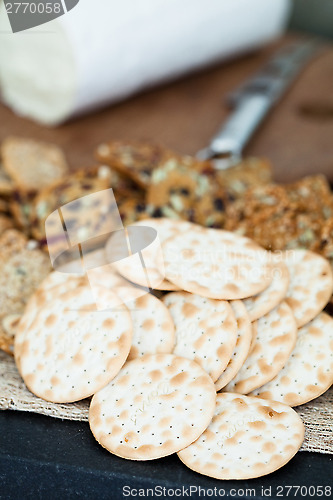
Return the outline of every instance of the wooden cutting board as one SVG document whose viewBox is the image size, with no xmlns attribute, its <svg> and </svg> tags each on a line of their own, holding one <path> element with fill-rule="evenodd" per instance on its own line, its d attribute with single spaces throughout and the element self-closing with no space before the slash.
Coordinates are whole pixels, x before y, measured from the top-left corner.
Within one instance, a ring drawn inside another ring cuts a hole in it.
<svg viewBox="0 0 333 500">
<path fill-rule="evenodd" d="M 0 141 L 11 134 L 54 142 L 63 147 L 73 168 L 91 165 L 94 161 L 93 152 L 98 144 L 111 139 L 144 140 L 157 142 L 184 153 L 194 154 L 197 150 L 205 146 L 229 113 L 224 100 L 227 93 L 239 85 L 260 67 L 277 47 L 300 36 L 288 35 L 264 49 L 231 62 L 222 64 L 144 93 L 119 104 L 74 120 L 56 128 L 47 128 L 18 117 L 5 106 L 0 105 Z M 275 179 L 279 181 L 290 181 L 310 173 L 325 173 L 333 182 L 333 45 L 327 44 L 321 54 L 309 64 L 278 106 L 273 110 L 247 147 L 246 154 L 268 157 L 273 163 Z"/>
</svg>

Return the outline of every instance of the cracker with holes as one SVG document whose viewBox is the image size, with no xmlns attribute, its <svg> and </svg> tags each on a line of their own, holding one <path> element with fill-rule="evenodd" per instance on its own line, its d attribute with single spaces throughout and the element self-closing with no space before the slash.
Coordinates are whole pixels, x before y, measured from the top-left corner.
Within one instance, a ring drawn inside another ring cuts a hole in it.
<svg viewBox="0 0 333 500">
<path fill-rule="evenodd" d="M 322 312 L 312 321 L 299 329 L 296 345 L 288 361 L 279 373 L 272 380 L 253 392 L 253 395 L 257 395 L 266 399 L 272 399 L 282 402 L 291 406 L 298 406 L 314 399 L 324 393 L 333 383 L 333 318 L 326 313 Z"/>
<path fill-rule="evenodd" d="M 62 151 L 58 146 L 33 140 L 14 137 L 9 137 L 2 142 L 1 150 L 4 169 L 17 186 L 23 190 L 30 191 L 36 191 L 63 177 L 67 173 L 68 169 L 66 160 Z"/>
<path fill-rule="evenodd" d="M 216 410 L 212 421 L 205 432 L 192 444 L 177 454 L 180 460 L 189 468 L 201 474 L 218 479 L 228 480 L 233 479 L 249 479 L 263 476 L 277 470 L 291 460 L 301 446 L 304 436 L 304 427 L 302 421 L 296 412 L 286 405 L 273 401 L 267 401 L 262 399 L 229 393 L 217 394 Z"/>
<path fill-rule="evenodd" d="M 147 210 L 154 217 L 168 217 L 174 219 L 183 219 L 210 227 L 222 227 L 225 220 L 225 209 L 228 197 L 226 192 L 219 182 L 216 169 L 213 168 L 211 162 L 201 161 L 189 156 L 175 157 L 169 159 L 157 167 L 153 172 L 146 196 Z"/>
<path fill-rule="evenodd" d="M 175 324 L 176 337 L 176 341 L 173 353 L 196 361 L 211 377 L 214 382 L 217 380 L 228 364 L 233 352 L 236 342 L 237 323 L 232 309 L 227 301 L 216 300 L 207 298 L 185 292 L 173 292 L 166 295 L 163 301 L 168 308 Z"/>
<path fill-rule="evenodd" d="M 310 321 L 318 314 L 322 311 L 329 301 L 333 291 L 333 274 L 329 262 L 322 257 L 312 252 L 298 249 L 300 250 L 291 250 L 283 253 L 282 258 L 288 267 L 290 278 L 290 282 L 286 297 L 286 301 L 293 311 L 298 327 L 301 327 Z"/>
<path fill-rule="evenodd" d="M 19 367 L 21 358 L 23 343 L 26 331 L 29 330 L 39 311 L 43 307 L 47 307 L 47 305 L 57 299 L 59 296 L 76 288 L 85 286 L 89 288 L 89 284 L 86 277 L 66 274 L 54 271 L 45 278 L 30 298 L 18 323 L 17 324 L 14 342 L 14 353 L 16 365 Z"/>
<path fill-rule="evenodd" d="M 234 378 L 227 385 L 224 390 L 228 392 L 236 392 L 246 394 L 263 385 L 274 378 L 286 363 L 296 343 L 297 332 L 297 328 L 294 316 L 290 308 L 286 303 L 282 302 L 278 307 L 257 321 L 257 335 L 252 350 L 243 365 Z"/>
<path fill-rule="evenodd" d="M 272 279 L 269 269 L 268 253 L 252 241 L 230 232 L 214 229 L 209 229 L 193 226 L 189 231 L 179 234 L 168 239 L 163 246 L 165 273 L 167 279 L 178 286 L 183 290 L 210 298 L 229 300 L 242 299 L 259 293 L 268 287 Z"/>
<path fill-rule="evenodd" d="M 192 226 L 190 222 L 179 220 L 173 220 L 165 218 L 155 219 L 150 218 L 135 223 L 133 226 L 137 227 L 150 227 L 157 231 L 158 238 L 163 252 L 163 243 L 169 238 L 177 234 L 181 234 L 185 231 L 189 230 Z M 163 274 L 157 267 L 155 264 L 155 254 L 145 251 L 144 257 L 146 269 L 148 270 L 151 282 L 156 284 L 154 289 L 159 289 L 167 291 L 177 290 L 179 288 L 169 281 L 163 278 Z M 146 286 L 146 276 L 139 273 L 138 271 L 137 260 L 124 259 L 118 261 L 115 265 L 118 272 L 126 278 L 131 281 L 142 286 Z M 105 248 L 108 254 L 108 244 Z"/>
<path fill-rule="evenodd" d="M 242 301 L 231 301 L 230 304 L 237 322 L 237 337 L 234 349 L 226 368 L 215 382 L 215 387 L 217 391 L 221 390 L 226 385 L 233 379 L 242 366 L 249 352 L 252 335 L 251 323 L 246 309 Z"/>
<path fill-rule="evenodd" d="M 51 302 L 41 307 L 31 324 L 23 333 L 19 349 L 20 357 L 18 368 L 25 383 L 30 391 L 45 400 L 58 403 L 78 401 L 92 395 L 103 387 L 116 376 L 124 363 L 130 350 L 132 337 L 132 323 L 129 312 L 126 307 L 100 311 L 96 309 L 95 298 L 88 287 L 81 286 L 60 295 Z M 98 301 L 102 304 L 113 303 L 114 294 L 101 286 L 98 292 Z"/>
<path fill-rule="evenodd" d="M 14 191 L 15 189 L 15 185 L 13 181 L 4 169 L 0 159 L 0 195 L 4 195 L 7 196 L 11 195 Z"/>
<path fill-rule="evenodd" d="M 97 441 L 110 452 L 123 458 L 135 460 L 150 460 L 169 455 L 182 449 L 197 439 L 209 424 L 214 413 L 216 396 L 213 382 L 207 373 L 196 363 L 190 360 L 170 354 L 145 355 L 144 356 L 127 362 L 114 380 L 94 396 L 91 403 L 89 414 L 90 427 Z"/>
<path fill-rule="evenodd" d="M 170 353 L 173 351 L 175 340 L 175 329 L 172 317 L 163 302 L 152 295 L 148 293 L 128 304 L 133 324 L 133 337 L 131 349 L 128 358 L 128 360 L 147 354 Z"/>
<path fill-rule="evenodd" d="M 272 281 L 268 287 L 263 292 L 243 300 L 246 307 L 251 321 L 254 321 L 268 313 L 273 309 L 285 298 L 289 283 L 289 272 L 285 262 L 277 262 L 271 265 Z"/>
<path fill-rule="evenodd" d="M 12 353 L 12 349 L 15 333 L 19 318 L 22 314 L 29 298 L 37 288 L 40 283 L 50 271 L 50 261 L 48 256 L 37 247 L 36 242 L 32 241 L 28 241 L 24 235 L 18 231 L 13 229 L 9 229 L 0 236 L 0 335 L 2 339 L 2 347 L 6 346 L 6 351 Z"/>
</svg>

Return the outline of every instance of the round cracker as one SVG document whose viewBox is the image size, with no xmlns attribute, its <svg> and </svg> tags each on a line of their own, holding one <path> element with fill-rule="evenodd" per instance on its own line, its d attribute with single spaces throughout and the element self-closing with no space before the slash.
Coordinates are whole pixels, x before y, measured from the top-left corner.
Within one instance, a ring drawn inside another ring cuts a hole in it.
<svg viewBox="0 0 333 500">
<path fill-rule="evenodd" d="M 242 299 L 259 293 L 268 287 L 272 279 L 271 273 L 269 271 L 268 253 L 251 240 L 226 231 L 198 227 L 194 226 L 187 232 L 178 234 L 168 239 L 163 245 L 165 274 L 167 279 L 174 283 L 183 290 L 210 298 L 229 300 Z"/>
<path fill-rule="evenodd" d="M 190 229 L 194 225 L 187 221 L 164 218 L 148 218 L 133 224 L 130 226 L 150 227 L 156 230 L 162 250 L 164 241 L 176 234 L 182 233 Z M 180 289 L 177 286 L 164 278 L 164 274 L 160 273 L 155 264 L 154 254 L 150 255 L 148 250 L 145 254 L 145 263 L 149 280 L 154 284 L 153 288 L 160 290 L 171 291 Z M 142 286 L 147 286 L 146 275 L 142 273 L 138 273 L 138 268 L 141 264 L 139 260 L 133 258 L 131 259 L 123 259 L 115 263 L 116 268 L 119 273 L 127 279 L 132 282 Z M 107 255 L 109 252 L 109 247 L 107 242 L 106 249 Z M 111 239 L 108 241 L 111 243 Z"/>
<path fill-rule="evenodd" d="M 192 443 L 208 426 L 214 413 L 216 394 L 212 380 L 198 364 L 190 360 L 169 354 L 145 355 L 126 363 L 115 379 L 92 398 L 89 414 L 90 427 L 97 441 L 110 452 L 121 457 L 134 460 L 145 460 L 156 459 L 176 452 Z"/>
<path fill-rule="evenodd" d="M 133 323 L 133 336 L 131 349 L 127 361 L 147 354 L 172 353 L 175 342 L 175 327 L 170 313 L 162 301 L 150 294 L 146 294 L 128 305 Z"/>
<path fill-rule="evenodd" d="M 288 268 L 290 276 L 290 282 L 285 300 L 292 309 L 297 323 L 298 328 L 306 324 L 322 311 L 329 301 L 333 291 L 333 274 L 329 262 L 321 256 L 307 250 L 291 250 L 283 253 L 282 258 Z"/>
<path fill-rule="evenodd" d="M 324 393 L 333 383 L 333 318 L 325 313 L 320 313 L 316 318 L 309 323 L 298 330 L 298 335 L 296 345 L 289 359 L 285 365 L 275 378 L 258 389 L 253 392 L 253 395 L 258 395 L 263 398 L 276 400 L 292 406 L 298 406 L 314 399 Z"/>
<path fill-rule="evenodd" d="M 15 361 L 18 369 L 20 365 L 21 351 L 25 334 L 33 322 L 37 314 L 42 307 L 47 307 L 48 304 L 64 293 L 80 286 L 88 286 L 88 283 L 83 276 L 77 276 L 60 273 L 55 271 L 49 274 L 30 298 L 26 306 L 24 313 L 20 319 L 15 336 L 14 343 L 14 351 Z"/>
<path fill-rule="evenodd" d="M 297 336 L 297 328 L 295 319 L 290 308 L 286 303 L 282 302 L 280 305 L 257 321 L 257 336 L 252 350 L 239 371 L 232 381 L 225 387 L 225 391 L 230 392 L 234 392 L 246 394 L 263 385 L 274 378 L 283 367 L 287 361 L 295 345 Z"/>
<path fill-rule="evenodd" d="M 175 325 L 176 339 L 173 354 L 195 360 L 211 377 L 214 382 L 225 369 L 229 362 L 236 344 L 237 332 L 237 323 L 231 307 L 228 302 L 210 299 L 185 292 L 174 292 L 166 295 L 163 300 L 164 304 L 168 307 Z"/>
<path fill-rule="evenodd" d="M 20 349 L 20 356 L 18 367 L 24 381 L 31 392 L 45 400 L 53 402 L 62 403 L 77 401 L 90 396 L 103 387 L 116 376 L 126 359 L 130 350 L 132 335 L 132 322 L 127 308 L 104 311 L 97 311 L 90 289 L 86 287 L 79 287 L 61 295 L 40 309 L 32 323 L 24 332 Z M 99 291 L 100 299 L 105 303 L 114 299 L 112 292 L 101 287 Z"/>
<path fill-rule="evenodd" d="M 264 476 L 280 468 L 292 459 L 300 447 L 304 438 L 304 426 L 298 414 L 288 406 L 274 401 L 267 401 L 262 399 L 228 393 L 217 394 L 216 410 L 211 423 L 203 434 L 192 444 L 177 454 L 180 460 L 189 468 L 204 475 L 218 479 L 248 479 Z"/>
<path fill-rule="evenodd" d="M 243 300 L 249 315 L 251 322 L 255 321 L 269 312 L 273 309 L 285 298 L 289 283 L 289 275 L 288 268 L 284 262 L 277 262 L 271 265 L 272 280 L 269 286 L 261 293 Z"/>
<path fill-rule="evenodd" d="M 226 385 L 233 379 L 242 366 L 249 352 L 252 336 L 252 331 L 250 319 L 246 309 L 242 301 L 231 301 L 230 304 L 235 316 L 237 323 L 237 336 L 235 348 L 226 368 L 214 384 L 217 391 L 221 390 Z"/>
</svg>

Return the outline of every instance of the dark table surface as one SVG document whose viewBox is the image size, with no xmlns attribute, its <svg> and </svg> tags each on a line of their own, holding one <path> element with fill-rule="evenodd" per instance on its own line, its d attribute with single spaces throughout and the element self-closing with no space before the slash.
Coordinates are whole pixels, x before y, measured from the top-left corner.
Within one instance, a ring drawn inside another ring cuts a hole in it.
<svg viewBox="0 0 333 500">
<path fill-rule="evenodd" d="M 206 499 L 212 491 L 217 494 L 211 498 L 231 497 L 236 498 L 319 498 L 322 486 L 323 498 L 330 498 L 327 487 L 333 488 L 333 456 L 301 451 L 283 468 L 267 476 L 256 479 L 241 481 L 220 481 L 197 474 L 183 465 L 175 455 L 162 459 L 145 462 L 128 461 L 112 455 L 102 448 L 94 439 L 86 422 L 78 422 L 56 419 L 40 415 L 7 410 L 0 412 L 0 499 L 57 499 L 117 499 L 139 497 L 140 489 L 155 489 L 155 498 L 163 497 L 163 487 L 168 499 L 174 495 L 185 499 L 191 493 L 190 498 L 199 498 L 199 486 L 206 491 Z M 132 497 L 125 495 L 133 488 Z M 292 487 L 288 495 L 288 486 Z M 297 491 L 296 486 L 302 487 Z"/>
</svg>

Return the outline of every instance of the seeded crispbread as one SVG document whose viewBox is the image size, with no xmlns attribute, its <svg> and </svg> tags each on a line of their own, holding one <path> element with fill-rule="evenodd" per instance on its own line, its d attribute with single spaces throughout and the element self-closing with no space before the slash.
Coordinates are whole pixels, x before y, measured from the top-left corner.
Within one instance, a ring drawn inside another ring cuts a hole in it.
<svg viewBox="0 0 333 500">
<path fill-rule="evenodd" d="M 282 302 L 281 304 L 257 321 L 257 336 L 252 350 L 235 377 L 225 388 L 225 392 L 234 392 L 246 394 L 263 385 L 274 378 L 286 363 L 295 345 L 297 336 L 297 328 L 295 319 L 290 308 L 286 303 Z"/>
<path fill-rule="evenodd" d="M 12 229 L 7 229 L 0 237 L 0 335 L 4 340 L 5 338 L 11 352 L 18 318 L 23 312 L 26 304 L 29 298 L 43 279 L 50 271 L 50 263 L 49 258 L 45 253 L 38 249 L 35 242 L 27 240 L 23 234 L 16 230 Z"/>
<path fill-rule="evenodd" d="M 296 406 L 301 405 L 316 398 L 326 391 L 333 384 L 333 318 L 325 313 L 320 313 L 316 318 L 309 323 L 298 330 L 298 335 L 296 345 L 289 359 L 285 365 L 275 378 L 258 389 L 253 392 L 253 395 L 258 395 L 263 398 L 276 400 L 292 406 Z"/>
<path fill-rule="evenodd" d="M 296 412 L 286 405 L 273 401 L 267 401 L 262 399 L 229 393 L 217 394 L 217 400 L 215 414 L 206 431 L 192 444 L 178 453 L 178 457 L 186 466 L 195 471 L 208 476 L 219 479 L 247 479 L 264 476 L 278 469 L 284 465 L 296 454 L 302 443 L 304 436 L 304 427 L 302 421 Z"/>
<path fill-rule="evenodd" d="M 250 319 L 252 322 L 268 313 L 273 309 L 285 298 L 289 283 L 289 274 L 287 266 L 284 262 L 277 262 L 271 265 L 271 271 L 273 279 L 269 286 L 262 292 L 254 296 L 244 299 L 244 305 L 246 306 Z"/>
<path fill-rule="evenodd" d="M 333 274 L 329 262 L 322 257 L 310 251 L 298 249 L 287 251 L 282 253 L 281 257 L 288 267 L 290 278 L 290 283 L 285 300 L 292 309 L 297 323 L 298 328 L 306 324 L 322 311 L 329 301 L 333 291 Z"/>
<path fill-rule="evenodd" d="M 212 380 L 198 364 L 190 360 L 169 354 L 158 354 L 156 355 L 146 355 L 126 363 L 115 379 L 102 390 L 95 394 L 92 400 L 89 413 L 89 421 L 91 429 L 98 442 L 110 452 L 124 458 L 136 460 L 146 460 L 155 459 L 171 454 L 184 448 L 197 439 L 209 424 L 214 413 L 216 398 L 216 394 Z"/>
<path fill-rule="evenodd" d="M 0 162 L 0 195 L 6 195 L 6 196 L 10 195 L 14 192 L 15 188 L 15 184 L 4 169 L 1 160 Z"/>
<path fill-rule="evenodd" d="M 225 369 L 229 362 L 236 344 L 237 332 L 237 324 L 233 311 L 228 302 L 210 299 L 185 292 L 171 292 L 164 297 L 163 302 L 168 308 L 175 324 L 176 340 L 173 354 L 195 360 L 211 377 L 214 383 Z"/>
<path fill-rule="evenodd" d="M 183 233 L 183 232 L 188 230 L 193 226 L 190 222 L 179 220 L 175 220 L 164 218 L 154 219 L 150 218 L 135 223 L 131 226 L 150 227 L 156 230 L 158 235 L 159 241 L 163 252 L 163 243 L 169 238 L 174 235 Z M 148 276 L 155 285 L 154 288 L 168 291 L 177 290 L 180 288 L 169 281 L 163 278 L 163 274 L 158 268 L 155 261 L 156 257 L 153 252 L 145 251 L 144 254 L 145 265 L 148 271 Z M 131 281 L 142 286 L 146 286 L 147 282 L 146 275 L 137 271 L 140 265 L 140 261 L 137 259 L 124 259 L 116 262 L 116 268 L 118 272 Z M 107 254 L 109 253 L 108 246 L 107 244 L 106 249 Z"/>
<path fill-rule="evenodd" d="M 99 145 L 96 151 L 96 156 L 99 161 L 111 166 L 113 168 L 131 179 L 142 188 L 146 188 L 150 183 L 152 174 L 154 170 L 160 163 L 170 157 L 176 156 L 175 154 L 160 146 L 145 143 L 135 142 L 130 143 L 121 141 L 113 141 Z"/>
<path fill-rule="evenodd" d="M 165 274 L 166 278 L 184 290 L 210 298 L 230 300 L 246 298 L 261 292 L 270 284 L 272 277 L 269 271 L 268 253 L 251 240 L 226 231 L 202 228 L 194 225 L 189 231 L 175 235 L 167 240 L 163 246 Z"/>
<path fill-rule="evenodd" d="M 9 137 L 2 142 L 1 149 L 3 164 L 3 168 L 19 187 L 28 191 L 35 191 L 44 187 L 59 179 L 65 175 L 68 169 L 65 157 L 61 149 L 56 145 L 23 138 Z"/>
<path fill-rule="evenodd" d="M 249 352 L 252 336 L 252 331 L 250 319 L 246 309 L 242 301 L 231 301 L 230 305 L 234 313 L 237 323 L 237 336 L 235 348 L 226 368 L 214 384 L 217 391 L 221 390 L 226 385 L 234 378 L 236 374 L 241 368 Z"/>
<path fill-rule="evenodd" d="M 128 305 L 133 323 L 133 333 L 132 346 L 128 357 L 128 361 L 137 357 L 147 354 L 172 353 L 175 342 L 175 329 L 172 317 L 163 302 L 152 295 L 147 293 Z"/>
<path fill-rule="evenodd" d="M 13 222 L 9 217 L 0 213 L 0 232 L 1 236 L 7 229 L 10 229 L 14 227 Z"/>
<path fill-rule="evenodd" d="M 45 400 L 60 403 L 77 401 L 90 396 L 103 387 L 114 378 L 124 363 L 130 350 L 132 335 L 132 323 L 128 309 L 119 307 L 115 310 L 97 311 L 91 291 L 88 287 L 83 286 L 62 294 L 39 310 L 33 322 L 25 331 L 20 352 L 20 360 L 18 367 L 24 381 L 31 392 Z M 113 301 L 113 293 L 100 286 L 99 299 L 105 303 Z"/>
</svg>

